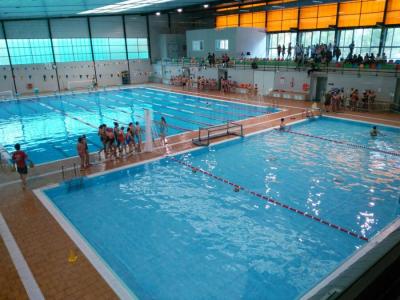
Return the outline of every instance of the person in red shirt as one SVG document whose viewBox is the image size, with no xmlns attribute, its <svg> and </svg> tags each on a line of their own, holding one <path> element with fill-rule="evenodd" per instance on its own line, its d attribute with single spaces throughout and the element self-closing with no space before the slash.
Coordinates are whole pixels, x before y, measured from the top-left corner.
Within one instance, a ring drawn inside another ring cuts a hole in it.
<svg viewBox="0 0 400 300">
<path fill-rule="evenodd" d="M 28 168 L 26 163 L 28 160 L 31 164 L 32 163 L 28 158 L 27 154 L 23 151 L 19 149 L 21 149 L 20 144 L 16 144 L 14 147 L 16 151 L 12 154 L 12 160 L 14 164 L 14 167 L 16 164 L 17 170 L 18 174 L 19 173 L 22 183 L 23 188 L 25 189 L 26 185 L 26 179 L 28 172 Z"/>
</svg>

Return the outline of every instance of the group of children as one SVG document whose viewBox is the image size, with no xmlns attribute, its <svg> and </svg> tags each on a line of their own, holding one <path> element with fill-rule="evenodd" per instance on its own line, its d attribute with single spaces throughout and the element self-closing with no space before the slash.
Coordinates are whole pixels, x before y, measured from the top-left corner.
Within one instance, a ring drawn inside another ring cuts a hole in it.
<svg viewBox="0 0 400 300">
<path fill-rule="evenodd" d="M 100 138 L 103 148 L 100 152 L 104 151 L 105 157 L 113 156 L 117 158 L 117 150 L 121 156 L 124 153 L 131 153 L 134 151 L 141 152 L 142 134 L 142 130 L 138 121 L 134 125 L 133 122 L 129 123 L 129 124 L 125 132 L 125 127 L 120 127 L 118 122 L 114 122 L 114 128 L 109 127 L 105 124 L 100 125 L 98 130 L 98 134 Z"/>
</svg>

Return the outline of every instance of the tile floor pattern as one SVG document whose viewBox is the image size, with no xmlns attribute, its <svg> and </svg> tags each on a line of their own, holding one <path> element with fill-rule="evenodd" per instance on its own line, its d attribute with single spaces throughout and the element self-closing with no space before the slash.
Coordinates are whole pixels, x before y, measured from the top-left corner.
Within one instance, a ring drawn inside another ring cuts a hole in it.
<svg viewBox="0 0 400 300">
<path fill-rule="evenodd" d="M 116 295 L 85 257 L 37 199 L 30 190 L 22 191 L 18 182 L 13 182 L 18 176 L 14 173 L 0 169 L 0 211 L 3 215 L 42 292 L 46 299 L 117 299 Z M 304 118 L 304 108 L 311 106 L 310 102 L 290 100 L 275 100 L 270 98 L 233 94 L 226 95 L 216 92 L 183 91 L 181 88 L 152 84 L 154 87 L 192 94 L 196 94 L 246 103 L 265 105 L 277 105 L 288 110 L 271 115 L 254 118 L 242 122 L 244 126 L 246 134 L 278 125 L 280 118 L 294 115 L 287 123 Z M 110 169 L 175 152 L 186 150 L 194 147 L 190 140 L 197 132 L 193 132 L 170 138 L 168 148 L 157 149 L 154 153 L 137 154 L 117 160 L 97 163 L 89 170 L 84 173 L 89 174 Z M 0 299 L 27 299 L 27 295 L 9 255 L 2 240 L 0 238 Z M 29 183 L 30 189 L 62 181 L 61 173 L 57 173 L 41 177 L 37 175 L 60 170 L 60 163 L 54 163 L 33 169 Z M 399 114 L 347 112 L 334 115 L 346 118 L 368 121 L 400 126 L 400 118 Z M 68 262 L 68 255 L 72 248 L 78 255 L 78 260 L 72 264 Z M 72 159 L 62 164 L 71 166 L 77 159 Z"/>
</svg>

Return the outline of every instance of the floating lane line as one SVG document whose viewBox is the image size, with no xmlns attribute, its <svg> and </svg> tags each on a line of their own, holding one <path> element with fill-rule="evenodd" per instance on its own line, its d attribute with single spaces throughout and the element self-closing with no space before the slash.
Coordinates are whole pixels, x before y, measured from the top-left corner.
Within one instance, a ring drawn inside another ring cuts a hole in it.
<svg viewBox="0 0 400 300">
<path fill-rule="evenodd" d="M 78 121 L 86 125 L 97 129 L 97 126 L 96 126 L 85 121 L 79 118 L 72 116 L 67 113 L 62 111 L 47 104 L 41 103 L 43 102 L 38 102 L 38 104 L 49 109 L 57 112 L 68 117 Z"/>
<path fill-rule="evenodd" d="M 174 115 L 174 118 L 177 119 L 181 120 L 185 122 L 203 126 L 212 126 L 216 124 L 212 124 L 199 121 L 189 120 L 185 118 L 179 117 Z M 148 102 L 134 98 L 134 100 L 150 105 L 156 105 L 154 106 L 164 107 L 171 110 L 178 111 L 184 111 L 185 110 L 168 106 L 159 104 L 158 103 Z M 119 98 L 124 99 L 122 103 L 116 100 L 102 97 L 103 98 L 109 101 L 112 101 L 116 103 L 123 104 L 128 104 L 124 101 L 127 100 L 129 101 L 133 99 L 130 99 L 123 96 L 119 96 Z M 216 121 L 220 121 L 220 120 L 213 118 L 204 116 L 204 115 L 196 113 L 190 111 L 186 111 L 186 112 L 203 117 Z M 164 114 L 164 113 L 160 111 L 157 111 L 153 109 L 155 113 L 156 112 L 162 114 L 160 115 Z"/>
<path fill-rule="evenodd" d="M 250 194 L 268 202 L 274 204 L 305 217 L 306 217 L 317 222 L 325 225 L 354 237 L 364 241 L 368 242 L 368 238 L 364 236 L 345 228 L 328 221 L 320 218 L 308 213 L 292 207 L 286 204 L 280 202 L 274 199 L 256 192 L 250 190 L 244 187 L 230 181 L 221 177 L 215 175 L 209 172 L 197 167 L 171 156 L 170 159 L 178 163 L 191 169 L 195 172 L 199 172 L 204 174 L 219 181 L 234 187 L 234 188 L 238 190 L 242 190 Z"/>
<path fill-rule="evenodd" d="M 126 114 L 131 115 L 131 113 L 122 109 L 118 108 L 115 108 L 111 106 L 103 104 L 103 106 L 108 108 L 112 110 L 118 111 Z M 173 128 L 178 130 L 181 131 L 193 131 L 190 129 L 188 129 L 180 127 L 175 125 L 167 124 L 167 127 Z M 82 97 L 78 98 L 88 103 L 92 103 L 98 105 L 97 103 L 89 100 L 85 98 L 80 98 Z M 104 117 L 112 120 L 116 122 L 120 123 L 124 125 L 129 125 L 127 124 L 121 123 L 121 122 L 115 119 L 110 117 L 104 116 Z M 121 104 L 123 103 L 118 102 L 118 101 L 102 97 L 100 97 L 108 101 L 111 101 Z M 133 116 L 139 118 L 143 120 L 144 119 L 143 117 L 139 115 L 133 114 Z M 91 111 L 86 108 L 82 106 L 83 109 L 85 109 L 90 112 L 95 113 L 94 111 Z M 154 123 L 159 124 L 161 123 L 158 121 L 153 120 Z M 153 110 L 156 112 L 158 111 Z"/>
<path fill-rule="evenodd" d="M 367 146 L 350 143 L 345 141 L 335 140 L 319 136 L 316 136 L 299 132 L 294 131 L 290 130 L 284 130 L 281 132 L 285 132 L 296 135 L 308 137 L 325 141 L 332 142 L 338 144 L 344 145 L 356 148 L 361 148 L 369 150 L 375 152 L 379 152 L 384 154 L 396 156 L 400 157 L 400 153 L 393 151 L 388 151 L 375 148 Z M 280 129 L 276 129 L 274 130 L 278 130 Z"/>
<path fill-rule="evenodd" d="M 236 114 L 232 112 L 220 110 L 215 109 L 207 107 L 196 105 L 192 107 L 195 107 L 210 111 L 214 111 L 218 113 L 224 114 L 228 114 L 237 117 L 244 117 L 249 118 L 254 117 L 253 115 L 241 114 Z M 156 97 L 153 97 L 153 99 L 158 100 L 170 102 L 170 101 Z M 122 92 L 125 94 L 132 95 L 132 93 L 130 93 L 127 91 L 119 91 Z M 196 102 L 197 104 L 196 100 L 191 100 L 189 101 Z M 189 104 L 183 103 L 181 104 L 183 105 L 187 105 Z M 119 96 L 122 97 L 124 96 Z"/>
<path fill-rule="evenodd" d="M 236 106 L 238 109 L 243 110 L 250 112 L 257 112 L 263 114 L 264 114 L 265 108 L 266 107 L 254 107 L 250 106 L 245 103 L 235 102 L 231 102 L 232 106 Z M 176 92 L 177 93 L 185 97 L 186 97 L 185 100 L 197 103 L 200 102 L 209 104 L 210 102 L 202 100 L 199 99 L 203 98 L 204 100 L 204 97 L 200 96 L 199 98 L 198 95 L 186 94 L 187 93 Z M 216 103 L 219 101 L 223 101 L 225 100 L 217 99 L 213 99 L 212 96 L 208 95 L 208 99 L 215 105 L 229 107 L 228 105 Z M 171 92 L 169 91 L 165 92 L 164 92 L 163 96 L 172 97 L 174 97 L 170 94 L 174 93 L 174 91 Z M 174 98 L 179 98 L 175 95 Z M 123 91 L 127 93 L 129 92 L 127 91 Z M 146 90 L 144 93 L 148 93 Z M 163 95 L 158 93 L 157 95 Z M 186 98 L 189 97 L 191 98 Z"/>
<path fill-rule="evenodd" d="M 130 101 L 134 100 L 137 101 L 150 105 L 161 106 L 159 107 L 164 107 L 168 108 L 167 106 L 152 102 L 148 102 L 135 98 L 129 98 L 124 96 L 118 95 L 114 95 L 122 99 Z M 227 122 L 228 120 L 224 118 L 220 118 L 216 116 L 211 116 L 202 114 L 198 112 L 190 112 L 191 114 L 212 120 L 217 121 Z M 181 103 L 182 105 L 192 107 L 197 107 L 197 106 L 189 104 Z M 181 109 L 177 109 L 180 111 L 188 111 Z M 102 97 L 105 99 L 110 100 L 110 99 Z M 216 124 L 212 124 L 210 125 L 214 125 Z"/>
</svg>

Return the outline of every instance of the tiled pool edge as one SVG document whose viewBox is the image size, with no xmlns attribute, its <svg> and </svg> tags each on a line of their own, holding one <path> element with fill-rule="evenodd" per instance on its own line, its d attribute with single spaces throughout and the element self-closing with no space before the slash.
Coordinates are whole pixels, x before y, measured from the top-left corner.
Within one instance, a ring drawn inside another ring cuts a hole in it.
<svg viewBox="0 0 400 300">
<path fill-rule="evenodd" d="M 398 243 L 400 242 L 400 217 L 397 217 L 393 222 L 388 225 L 379 233 L 347 259 L 332 272 L 310 290 L 299 299 L 304 300 L 308 299 L 317 300 L 335 299 L 334 295 L 338 296 L 348 288 L 372 266 L 388 252 Z"/>
<path fill-rule="evenodd" d="M 48 187 L 33 190 L 34 195 L 38 198 L 41 203 L 47 210 L 85 256 L 91 264 L 120 299 L 127 300 L 135 300 L 139 298 L 128 288 L 118 276 L 97 253 L 73 225 L 51 201 L 44 192 L 47 189 L 49 189 L 60 185 L 58 184 L 46 186 Z"/>
</svg>

